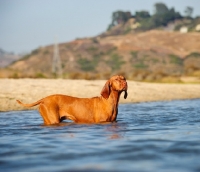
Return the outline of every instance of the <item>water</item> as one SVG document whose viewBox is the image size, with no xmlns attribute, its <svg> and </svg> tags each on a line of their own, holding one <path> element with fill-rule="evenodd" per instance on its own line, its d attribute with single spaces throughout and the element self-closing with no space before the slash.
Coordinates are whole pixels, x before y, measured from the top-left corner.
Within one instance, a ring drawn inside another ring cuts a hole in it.
<svg viewBox="0 0 200 172">
<path fill-rule="evenodd" d="M 26 111 L 0 112 L 0 171 L 7 172 L 7 171 L 24 172 L 69 171 L 136 171 L 169 172 L 174 171 L 178 172 L 195 171 L 200 171 L 200 99 L 194 100 L 163 102 L 142 103 L 134 104 L 123 104 L 119 106 L 118 123 L 85 125 L 72 123 L 68 121 L 60 125 L 48 126 L 44 126 L 42 119 L 37 111 Z"/>
</svg>

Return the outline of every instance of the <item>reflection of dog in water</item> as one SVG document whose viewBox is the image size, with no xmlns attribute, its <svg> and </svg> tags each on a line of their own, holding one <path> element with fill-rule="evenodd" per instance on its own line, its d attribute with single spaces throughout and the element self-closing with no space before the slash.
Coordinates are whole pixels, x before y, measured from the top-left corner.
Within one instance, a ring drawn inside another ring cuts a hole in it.
<svg viewBox="0 0 200 172">
<path fill-rule="evenodd" d="M 17 100 L 18 103 L 25 107 L 30 107 L 34 106 L 39 105 L 39 109 L 40 113 L 43 118 L 45 124 L 57 124 L 61 122 L 65 119 L 69 119 L 75 122 L 80 123 L 95 123 L 108 122 L 112 122 L 116 121 L 117 116 L 118 112 L 118 104 L 120 96 L 123 91 L 125 92 L 124 97 L 126 100 L 127 96 L 127 87 L 128 89 L 127 83 L 125 77 L 119 75 L 115 75 L 108 80 L 103 88 L 101 92 L 101 97 L 85 98 L 81 98 L 73 97 L 65 95 L 57 95 L 59 94 L 49 96 L 42 99 L 34 103 L 30 104 L 23 104 L 21 101 Z"/>
</svg>

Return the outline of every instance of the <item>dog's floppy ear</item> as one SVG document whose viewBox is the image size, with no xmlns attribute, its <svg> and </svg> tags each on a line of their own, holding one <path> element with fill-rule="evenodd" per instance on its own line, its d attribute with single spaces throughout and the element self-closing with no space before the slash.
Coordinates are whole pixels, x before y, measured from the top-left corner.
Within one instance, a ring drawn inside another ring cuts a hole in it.
<svg viewBox="0 0 200 172">
<path fill-rule="evenodd" d="M 125 91 L 124 95 L 124 99 L 126 99 L 128 95 L 127 91 L 125 89 L 124 93 Z"/>
<path fill-rule="evenodd" d="M 101 92 L 101 94 L 105 99 L 109 99 L 108 98 L 110 94 L 110 83 L 111 82 L 107 81 L 103 88 Z"/>
</svg>

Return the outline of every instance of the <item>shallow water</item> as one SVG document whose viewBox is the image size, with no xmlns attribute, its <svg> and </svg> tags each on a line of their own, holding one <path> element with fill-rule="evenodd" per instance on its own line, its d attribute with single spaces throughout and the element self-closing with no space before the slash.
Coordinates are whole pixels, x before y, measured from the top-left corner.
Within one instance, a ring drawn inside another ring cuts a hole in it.
<svg viewBox="0 0 200 172">
<path fill-rule="evenodd" d="M 76 124 L 69 121 L 56 126 L 44 126 L 42 119 L 37 111 L 24 111 L 0 112 L 0 169 L 5 172 L 7 171 L 24 172 L 45 171 L 106 171 L 150 171 L 169 172 L 174 171 L 178 172 L 193 171 L 200 171 L 200 99 L 194 100 L 163 102 L 142 103 L 134 104 L 123 104 L 119 106 L 118 123 L 90 125 Z"/>
</svg>

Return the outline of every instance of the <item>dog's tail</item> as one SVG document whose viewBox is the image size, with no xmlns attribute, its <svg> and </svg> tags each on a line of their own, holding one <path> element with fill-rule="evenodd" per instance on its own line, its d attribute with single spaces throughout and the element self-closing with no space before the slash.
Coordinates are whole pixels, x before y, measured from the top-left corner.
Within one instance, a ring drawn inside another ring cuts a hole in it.
<svg viewBox="0 0 200 172">
<path fill-rule="evenodd" d="M 29 104 L 25 104 L 18 100 L 16 100 L 19 104 L 25 107 L 32 107 L 37 105 L 41 103 L 42 102 L 42 98 L 41 100 L 39 100 L 36 102 Z"/>
</svg>

